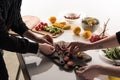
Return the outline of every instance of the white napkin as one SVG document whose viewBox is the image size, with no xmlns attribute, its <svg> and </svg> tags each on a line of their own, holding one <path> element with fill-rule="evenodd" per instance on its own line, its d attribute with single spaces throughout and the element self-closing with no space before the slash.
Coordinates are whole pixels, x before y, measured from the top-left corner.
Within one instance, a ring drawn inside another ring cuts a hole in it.
<svg viewBox="0 0 120 80">
<path fill-rule="evenodd" d="M 38 67 L 41 62 L 42 60 L 43 59 L 37 56 L 27 56 L 25 57 L 24 57 L 26 65 L 27 64 L 36 63 L 36 64 Z"/>
</svg>

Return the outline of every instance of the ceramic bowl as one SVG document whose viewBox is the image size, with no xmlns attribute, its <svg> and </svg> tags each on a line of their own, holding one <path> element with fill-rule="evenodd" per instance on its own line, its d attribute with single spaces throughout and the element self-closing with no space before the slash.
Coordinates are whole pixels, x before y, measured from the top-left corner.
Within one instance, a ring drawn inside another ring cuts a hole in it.
<svg viewBox="0 0 120 80">
<path fill-rule="evenodd" d="M 92 32 L 96 31 L 98 29 L 99 25 L 99 20 L 97 18 L 91 17 L 86 17 L 82 19 L 82 27 L 84 30 L 88 30 Z"/>
<path fill-rule="evenodd" d="M 74 13 L 70 12 L 72 13 L 66 13 L 64 16 L 65 20 L 69 23 L 73 23 L 80 18 L 80 14 L 78 13 Z"/>
</svg>

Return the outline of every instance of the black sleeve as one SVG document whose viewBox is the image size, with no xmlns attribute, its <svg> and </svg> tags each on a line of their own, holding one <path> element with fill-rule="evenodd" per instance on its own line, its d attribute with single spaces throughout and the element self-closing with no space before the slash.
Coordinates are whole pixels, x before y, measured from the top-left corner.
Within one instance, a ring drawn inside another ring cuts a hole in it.
<svg viewBox="0 0 120 80">
<path fill-rule="evenodd" d="M 4 17 L 3 19 L 2 15 L 2 11 L 3 11 L 1 7 L 0 8 L 0 49 L 2 49 L 15 52 L 26 53 L 28 52 L 33 53 L 37 53 L 38 49 L 38 44 L 36 43 L 30 42 L 26 39 L 16 37 L 12 36 L 9 36 L 6 24 L 5 23 Z M 27 29 L 25 26 L 22 26 L 20 25 L 25 25 L 25 24 L 21 22 L 21 23 L 18 24 L 22 27 L 20 28 L 20 32 L 17 28 L 17 31 L 15 28 L 15 31 L 22 35 Z"/>
<path fill-rule="evenodd" d="M 15 32 L 22 36 L 24 32 L 28 30 L 28 28 L 24 22 L 23 22 L 20 11 L 21 11 L 20 8 L 20 2 L 17 9 L 15 6 L 14 13 L 15 15 L 12 17 L 15 19 L 11 26 L 11 29 Z M 13 5 L 13 7 L 14 7 L 14 6 Z"/>
<path fill-rule="evenodd" d="M 116 37 L 120 45 L 120 31 L 116 33 Z"/>
</svg>

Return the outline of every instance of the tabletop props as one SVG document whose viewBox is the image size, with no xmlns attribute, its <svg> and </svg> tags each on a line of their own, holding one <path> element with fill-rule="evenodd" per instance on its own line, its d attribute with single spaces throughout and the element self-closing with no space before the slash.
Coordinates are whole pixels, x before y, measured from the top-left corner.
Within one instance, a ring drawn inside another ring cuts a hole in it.
<svg viewBox="0 0 120 80">
<path fill-rule="evenodd" d="M 54 44 L 55 48 L 55 50 L 52 55 L 44 55 L 47 57 L 51 60 L 52 60 L 52 62 L 56 64 L 61 70 L 70 71 L 75 70 L 73 69 L 80 67 L 88 65 L 86 63 L 92 60 L 91 56 L 90 56 L 87 54 L 83 52 L 74 53 L 70 53 L 69 49 L 66 47 L 70 44 L 68 42 L 60 41 Z"/>
</svg>

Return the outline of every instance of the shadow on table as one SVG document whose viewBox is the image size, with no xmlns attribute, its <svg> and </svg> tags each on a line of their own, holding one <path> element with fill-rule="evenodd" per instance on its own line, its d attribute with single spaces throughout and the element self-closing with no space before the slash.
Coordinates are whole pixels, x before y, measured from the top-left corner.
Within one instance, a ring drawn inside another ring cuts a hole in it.
<svg viewBox="0 0 120 80">
<path fill-rule="evenodd" d="M 51 60 L 47 59 L 49 58 L 43 57 L 42 56 L 42 61 L 41 62 L 37 67 L 36 63 L 31 64 L 27 64 L 27 69 L 30 69 L 28 70 L 30 75 L 34 75 L 42 73 L 47 71 L 53 66 L 53 62 L 52 64 Z"/>
<path fill-rule="evenodd" d="M 99 76 L 94 78 L 93 80 L 109 80 L 107 75 L 101 75 Z M 85 79 L 81 77 L 76 74 L 76 80 L 85 80 Z"/>
</svg>

